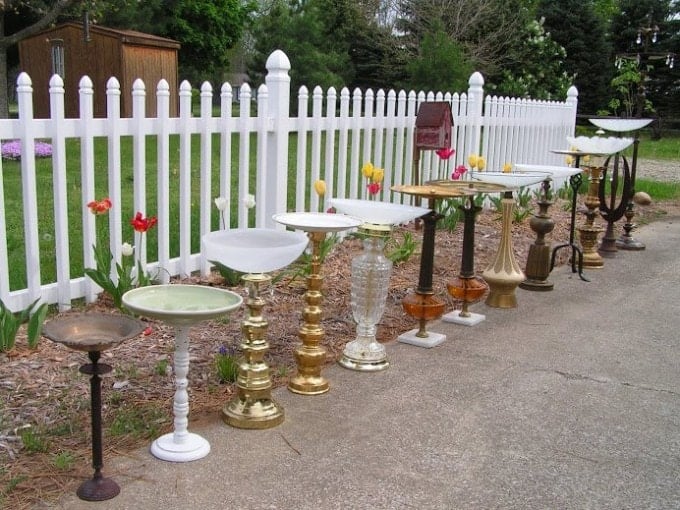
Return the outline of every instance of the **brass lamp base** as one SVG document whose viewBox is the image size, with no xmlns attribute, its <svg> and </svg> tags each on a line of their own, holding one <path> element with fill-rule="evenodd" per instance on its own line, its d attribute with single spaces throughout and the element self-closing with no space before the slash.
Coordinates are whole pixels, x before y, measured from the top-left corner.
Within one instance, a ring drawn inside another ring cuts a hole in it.
<svg viewBox="0 0 680 510">
<path fill-rule="evenodd" d="M 512 236 L 511 232 L 512 222 L 512 213 L 516 203 L 509 192 L 503 198 L 501 202 L 503 223 L 500 242 L 496 257 L 492 263 L 481 275 L 489 286 L 489 293 L 485 302 L 487 306 L 499 308 L 517 308 L 517 302 L 515 291 L 518 285 L 525 280 L 525 276 L 517 262 L 513 252 Z"/>
<path fill-rule="evenodd" d="M 603 232 L 602 228 L 595 225 L 591 226 L 583 226 L 579 228 L 579 236 L 583 250 L 583 266 L 592 269 L 598 269 L 604 267 L 604 260 L 597 250 L 598 235 Z"/>
<path fill-rule="evenodd" d="M 222 417 L 224 422 L 232 427 L 247 429 L 264 429 L 277 426 L 284 421 L 284 409 L 271 398 L 272 384 L 269 367 L 263 359 L 269 347 L 266 337 L 268 323 L 261 314 L 265 303 L 260 294 L 261 285 L 269 284 L 271 277 L 263 274 L 249 274 L 242 277 L 248 287 L 249 296 L 246 301 L 248 316 L 242 323 L 243 340 L 240 346 L 244 356 L 239 360 L 238 375 L 236 382 L 237 395 L 222 408 Z"/>
</svg>

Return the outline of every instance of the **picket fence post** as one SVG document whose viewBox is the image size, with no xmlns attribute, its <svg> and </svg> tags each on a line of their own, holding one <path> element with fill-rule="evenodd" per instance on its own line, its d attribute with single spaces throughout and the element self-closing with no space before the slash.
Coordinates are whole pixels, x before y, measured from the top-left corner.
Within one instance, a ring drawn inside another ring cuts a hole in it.
<svg viewBox="0 0 680 510">
<path fill-rule="evenodd" d="M 271 228 L 277 225 L 272 219 L 272 215 L 278 212 L 286 210 L 287 199 L 289 134 L 290 130 L 289 116 L 290 88 L 290 61 L 284 52 L 280 50 L 275 50 L 266 61 L 267 74 L 265 78 L 265 82 L 268 92 L 268 98 L 267 111 L 272 120 L 271 130 L 267 132 L 266 153 L 266 174 L 267 184 L 263 203 L 256 204 L 258 208 L 263 208 L 264 222 L 263 226 Z"/>
</svg>

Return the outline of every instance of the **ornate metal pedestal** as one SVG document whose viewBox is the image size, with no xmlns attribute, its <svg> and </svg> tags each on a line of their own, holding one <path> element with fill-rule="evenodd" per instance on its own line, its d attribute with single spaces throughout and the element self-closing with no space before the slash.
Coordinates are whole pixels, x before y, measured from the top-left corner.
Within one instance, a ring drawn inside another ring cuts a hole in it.
<svg viewBox="0 0 680 510">
<path fill-rule="evenodd" d="M 102 423 L 101 376 L 113 370 L 110 365 L 99 363 L 101 352 L 125 340 L 139 335 L 146 327 L 143 323 L 130 317 L 105 314 L 76 314 L 55 319 L 45 324 L 42 334 L 51 340 L 76 350 L 86 351 L 91 362 L 80 367 L 80 373 L 90 375 L 91 401 L 92 463 L 94 470 L 94 476 L 80 485 L 76 493 L 79 498 L 88 501 L 101 501 L 110 499 L 119 494 L 120 488 L 114 480 L 103 476 Z"/>
<path fill-rule="evenodd" d="M 530 227 L 537 235 L 536 239 L 530 247 L 525 267 L 525 271 L 526 279 L 518 285 L 525 290 L 543 291 L 549 291 L 553 289 L 554 285 L 548 279 L 550 272 L 550 254 L 551 248 L 550 243 L 546 241 L 545 236 L 554 230 L 554 222 L 548 213 L 548 209 L 553 203 L 550 199 L 550 179 L 546 179 L 542 184 L 542 194 L 537 203 L 539 208 L 538 213 L 533 216 L 530 221 Z"/>
<path fill-rule="evenodd" d="M 604 263 L 602 256 L 597 252 L 598 235 L 605 230 L 595 223 L 595 218 L 598 214 L 598 210 L 600 202 L 598 193 L 599 193 L 600 178 L 603 168 L 596 166 L 590 166 L 585 168 L 589 175 L 589 188 L 584 203 L 587 209 L 585 213 L 586 219 L 585 223 L 578 227 L 581 244 L 583 251 L 583 263 L 584 267 L 598 269 L 603 267 Z"/>
<path fill-rule="evenodd" d="M 610 187 L 610 192 L 609 203 L 607 203 L 606 192 L 607 174 L 612 157 L 607 158 L 604 167 L 602 179 L 599 186 L 598 195 L 600 203 L 599 207 L 601 215 L 607 223 L 606 230 L 599 247 L 598 251 L 603 257 L 610 258 L 615 257 L 617 250 L 617 239 L 614 230 L 615 223 L 623 217 L 628 203 L 632 203 L 631 187 L 632 183 L 629 166 L 626 158 L 622 155 L 617 154 L 613 156 L 613 165 L 609 179 Z M 620 202 L 616 204 L 619 182 L 621 177 L 623 177 L 623 187 L 621 195 Z M 619 171 L 622 164 L 622 172 Z"/>
<path fill-rule="evenodd" d="M 306 278 L 307 290 L 305 294 L 306 305 L 303 311 L 303 318 L 304 322 L 299 331 L 299 335 L 302 345 L 295 350 L 294 354 L 297 365 L 297 372 L 288 385 L 288 389 L 293 392 L 304 395 L 315 395 L 327 392 L 330 388 L 328 380 L 320 374 L 326 359 L 326 350 L 319 345 L 324 335 L 324 331 L 320 324 L 322 317 L 321 305 L 323 298 L 321 290 L 323 281 L 321 270 L 320 247 L 328 232 L 335 232 L 357 227 L 362 223 L 359 219 L 339 214 L 297 212 L 278 214 L 274 216 L 274 220 L 287 226 L 308 232 L 312 247 L 311 268 L 310 274 Z"/>
<path fill-rule="evenodd" d="M 634 209 L 634 201 L 637 163 L 639 139 L 639 130 L 649 125 L 654 119 L 634 118 L 602 118 L 588 120 L 596 126 L 606 130 L 621 133 L 635 131 L 633 143 L 633 153 L 630 168 L 630 189 L 624 214 L 626 218 L 626 222 L 623 227 L 623 232 L 616 242 L 616 247 L 625 250 L 644 250 L 645 247 L 643 243 L 634 239 L 631 232 L 635 227 L 632 221 L 635 214 Z"/>
</svg>

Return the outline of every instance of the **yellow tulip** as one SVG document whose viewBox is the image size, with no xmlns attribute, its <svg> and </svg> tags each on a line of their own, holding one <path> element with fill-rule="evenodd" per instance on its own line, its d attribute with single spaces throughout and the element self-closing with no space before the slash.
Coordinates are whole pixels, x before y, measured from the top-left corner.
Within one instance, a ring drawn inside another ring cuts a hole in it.
<svg viewBox="0 0 680 510">
<path fill-rule="evenodd" d="M 370 179 L 373 173 L 374 169 L 373 165 L 369 162 L 368 162 L 363 165 L 362 170 L 362 174 L 368 179 Z"/>
<path fill-rule="evenodd" d="M 502 169 L 504 173 L 510 173 L 512 170 L 512 164 L 508 162 L 503 165 L 503 169 Z"/>
<path fill-rule="evenodd" d="M 587 155 L 583 156 L 583 162 L 586 163 L 590 162 L 590 155 Z"/>
<path fill-rule="evenodd" d="M 384 177 L 384 170 L 380 168 L 374 168 L 371 178 L 372 183 L 379 183 L 383 181 Z"/>
<path fill-rule="evenodd" d="M 478 157 L 476 154 L 472 154 L 468 156 L 468 162 L 471 168 L 472 167 L 473 168 L 477 167 Z"/>
<path fill-rule="evenodd" d="M 571 166 L 573 164 L 574 160 L 574 159 L 571 155 L 567 155 L 565 158 L 565 162 L 567 166 Z"/>
<path fill-rule="evenodd" d="M 486 163 L 485 158 L 481 156 L 480 155 L 477 159 L 477 169 L 481 171 L 485 169 Z"/>
<path fill-rule="evenodd" d="M 316 180 L 314 184 L 314 188 L 317 194 L 322 197 L 325 195 L 326 191 L 326 185 L 325 181 L 320 179 L 321 180 Z"/>
</svg>

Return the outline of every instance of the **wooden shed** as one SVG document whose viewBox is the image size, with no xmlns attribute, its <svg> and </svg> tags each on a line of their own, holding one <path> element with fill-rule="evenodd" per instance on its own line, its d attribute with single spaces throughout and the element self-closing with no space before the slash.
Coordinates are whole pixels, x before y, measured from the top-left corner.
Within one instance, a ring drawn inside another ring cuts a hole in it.
<svg viewBox="0 0 680 510">
<path fill-rule="evenodd" d="M 135 31 L 114 29 L 91 24 L 85 29 L 82 23 L 68 22 L 46 30 L 19 42 L 20 70 L 30 74 L 34 90 L 34 115 L 38 118 L 49 118 L 49 80 L 55 74 L 59 74 L 65 82 L 65 116 L 73 118 L 79 117 L 79 82 L 84 75 L 90 76 L 94 86 L 94 117 L 106 117 L 106 83 L 112 77 L 117 77 L 121 87 L 121 117 L 132 117 L 132 84 L 139 77 L 146 85 L 146 115 L 152 117 L 156 115 L 156 88 L 160 79 L 166 79 L 170 89 L 170 116 L 176 116 L 178 109 L 178 85 L 177 56 L 180 45 L 177 41 Z"/>
</svg>

